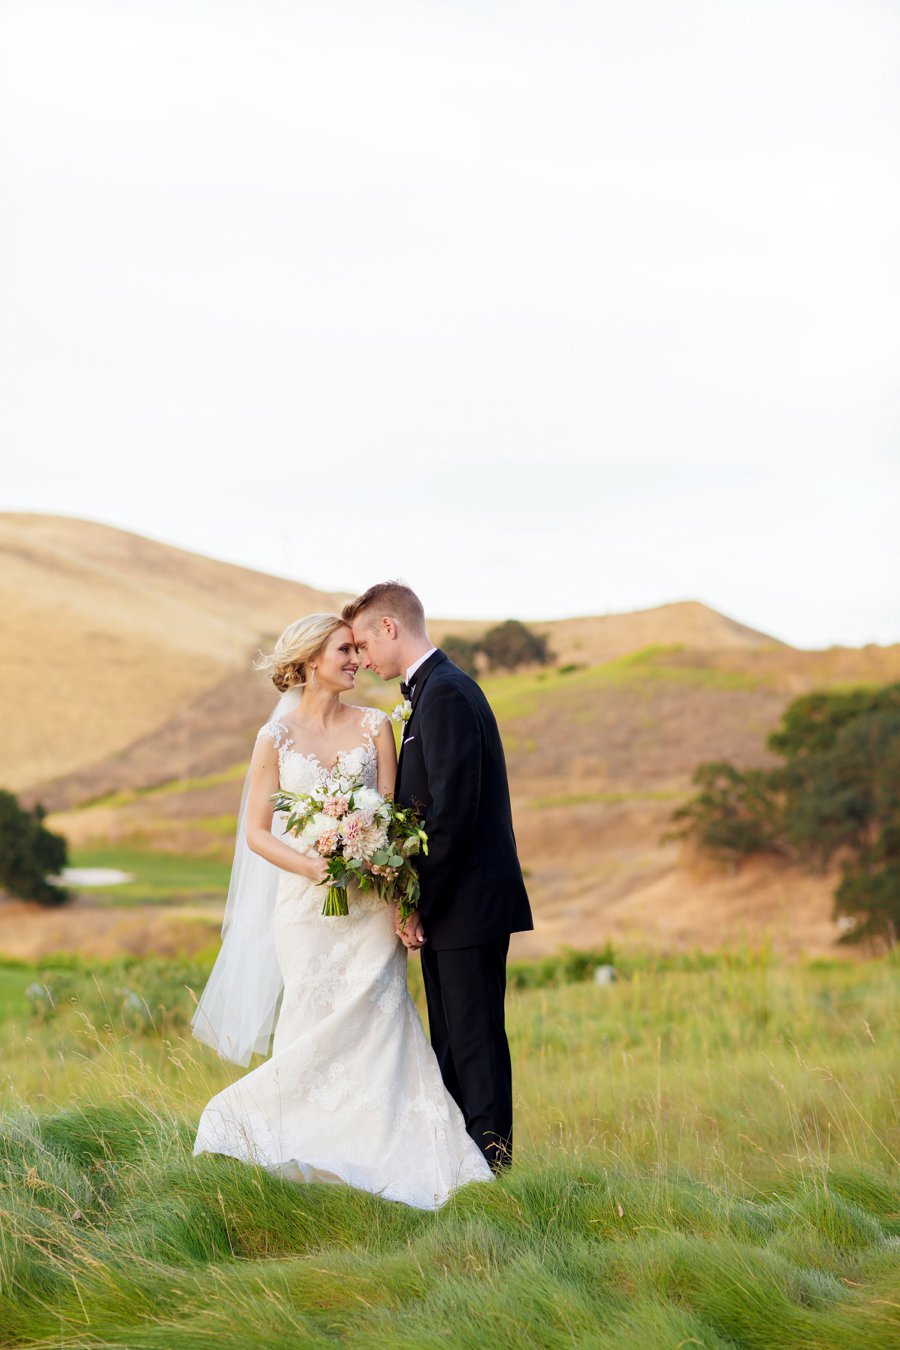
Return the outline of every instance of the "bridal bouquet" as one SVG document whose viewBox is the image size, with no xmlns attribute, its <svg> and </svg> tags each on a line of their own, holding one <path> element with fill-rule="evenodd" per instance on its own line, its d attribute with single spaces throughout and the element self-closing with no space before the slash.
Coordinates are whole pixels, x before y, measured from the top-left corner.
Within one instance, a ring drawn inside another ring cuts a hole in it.
<svg viewBox="0 0 900 1350">
<path fill-rule="evenodd" d="M 418 904 L 420 884 L 412 859 L 421 852 L 427 854 L 427 836 L 415 811 L 401 807 L 352 775 L 335 769 L 323 784 L 304 794 L 280 790 L 272 797 L 276 810 L 287 813 L 286 830 L 328 860 L 329 886 L 322 912 L 326 916 L 348 915 L 346 892 L 351 879 L 363 890 L 374 889 L 384 901 L 399 904 L 400 923 L 404 923 Z"/>
</svg>

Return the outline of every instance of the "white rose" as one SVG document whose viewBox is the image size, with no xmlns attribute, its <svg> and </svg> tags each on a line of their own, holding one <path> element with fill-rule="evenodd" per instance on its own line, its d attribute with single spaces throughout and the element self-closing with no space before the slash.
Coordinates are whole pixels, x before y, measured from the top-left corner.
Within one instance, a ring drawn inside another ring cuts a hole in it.
<svg viewBox="0 0 900 1350">
<path fill-rule="evenodd" d="M 310 846 L 314 846 L 324 833 L 334 830 L 336 822 L 322 812 L 317 812 L 304 828 L 300 835 L 301 841 Z"/>
<path fill-rule="evenodd" d="M 354 804 L 357 810 L 374 813 L 382 806 L 384 799 L 377 791 L 369 787 L 361 787 L 354 792 Z"/>
</svg>

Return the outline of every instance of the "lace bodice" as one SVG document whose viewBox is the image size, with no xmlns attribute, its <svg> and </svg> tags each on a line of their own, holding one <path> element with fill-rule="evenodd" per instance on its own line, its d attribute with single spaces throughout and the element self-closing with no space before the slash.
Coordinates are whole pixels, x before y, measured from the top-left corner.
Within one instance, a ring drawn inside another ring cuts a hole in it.
<svg viewBox="0 0 900 1350">
<path fill-rule="evenodd" d="M 377 751 L 375 739 L 389 720 L 388 715 L 375 708 L 357 708 L 363 715 L 361 721 L 363 741 L 351 750 L 339 752 L 333 764 L 324 766 L 316 753 L 306 754 L 294 749 L 294 741 L 287 726 L 279 721 L 270 721 L 261 728 L 257 738 L 265 735 L 271 738 L 278 753 L 280 787 L 293 792 L 307 792 L 323 783 L 336 768 L 340 768 L 350 776 L 362 775 L 365 784 L 373 788 L 377 786 Z"/>
</svg>

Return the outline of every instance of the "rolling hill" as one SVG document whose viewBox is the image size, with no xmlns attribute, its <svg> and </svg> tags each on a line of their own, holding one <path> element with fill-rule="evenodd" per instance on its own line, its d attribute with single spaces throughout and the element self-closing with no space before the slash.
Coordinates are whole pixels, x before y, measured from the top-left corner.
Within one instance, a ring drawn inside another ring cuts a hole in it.
<svg viewBox="0 0 900 1350">
<path fill-rule="evenodd" d="M 215 690 L 229 675 L 245 673 L 258 643 L 301 613 L 334 608 L 341 598 L 300 584 L 212 560 L 117 529 L 75 519 L 24 514 L 0 514 L 0 572 L 5 635 L 0 662 L 0 701 L 5 727 L 0 756 L 0 783 L 17 791 L 118 754 Z"/>
<path fill-rule="evenodd" d="M 900 679 L 900 646 L 798 651 L 692 600 L 640 612 L 534 624 L 548 636 L 557 663 L 552 668 L 486 676 L 482 683 L 501 725 L 509 766 L 517 835 L 537 915 L 537 931 L 515 940 L 520 955 L 616 940 L 682 948 L 767 936 L 784 951 L 834 952 L 837 933 L 830 911 L 834 877 L 811 877 L 773 862 L 756 861 L 733 876 L 660 839 L 700 760 L 726 757 L 745 765 L 769 763 L 765 740 L 789 700 L 812 688 Z M 0 516 L 4 603 L 12 637 L 0 664 L 0 696 L 8 735 L 0 758 L 0 782 L 55 810 L 53 822 L 78 849 L 145 848 L 228 861 L 243 770 L 253 735 L 274 702 L 270 683 L 248 669 L 252 653 L 299 613 L 339 606 L 342 597 L 180 551 L 107 527 L 47 517 Z M 84 940 L 84 918 L 73 911 L 40 920 L 31 938 L 19 909 L 17 951 Z M 160 942 L 162 916 L 126 916 L 121 926 L 146 925 L 127 939 L 131 950 Z M 359 700 L 392 707 L 397 688 L 367 677 L 360 680 Z M 443 619 L 429 625 L 438 642 L 449 631 L 472 637 L 485 622 Z M 206 938 L 216 930 L 221 898 L 207 911 Z M 0 924 L 0 950 L 12 950 Z"/>
<path fill-rule="evenodd" d="M 300 613 L 339 607 L 343 596 L 193 554 L 111 527 L 70 518 L 5 513 L 0 516 L 0 581 L 6 638 L 0 658 L 0 702 L 6 730 L 0 750 L 0 783 L 16 791 L 63 780 L 67 786 L 45 793 L 52 804 L 70 804 L 100 790 L 157 780 L 162 765 L 184 778 L 239 751 L 222 728 L 233 725 L 243 734 L 271 702 L 269 684 L 249 672 L 254 651 Z M 596 665 L 652 645 L 681 645 L 703 651 L 772 650 L 782 645 L 696 602 L 682 602 L 636 613 L 566 620 L 534 625 L 548 636 L 558 662 Z M 430 625 L 437 641 L 450 632 L 478 635 L 487 623 L 444 619 Z"/>
<path fill-rule="evenodd" d="M 653 646 L 682 646 L 695 651 L 737 651 L 787 649 L 787 645 L 768 635 L 746 626 L 695 600 L 688 600 L 628 613 L 581 617 L 534 625 L 546 637 L 559 664 L 573 663 L 595 665 Z"/>
</svg>

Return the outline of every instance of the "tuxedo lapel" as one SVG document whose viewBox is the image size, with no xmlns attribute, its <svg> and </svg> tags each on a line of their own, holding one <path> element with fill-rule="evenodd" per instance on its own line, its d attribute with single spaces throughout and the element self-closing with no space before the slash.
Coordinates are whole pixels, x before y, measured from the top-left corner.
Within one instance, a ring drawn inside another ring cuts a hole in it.
<svg viewBox="0 0 900 1350">
<path fill-rule="evenodd" d="M 403 728 L 397 771 L 398 780 L 403 759 L 403 752 L 406 741 L 410 737 L 417 707 L 421 698 L 423 689 L 434 669 L 443 662 L 448 660 L 445 653 L 438 649 L 425 661 L 415 674 L 411 700 L 412 710 L 408 719 Z"/>
<path fill-rule="evenodd" d="M 423 689 L 434 669 L 444 661 L 448 659 L 443 651 L 438 649 L 425 661 L 415 674 L 411 700 L 412 706 L 412 712 L 407 725 L 411 722 L 422 693 Z"/>
</svg>

